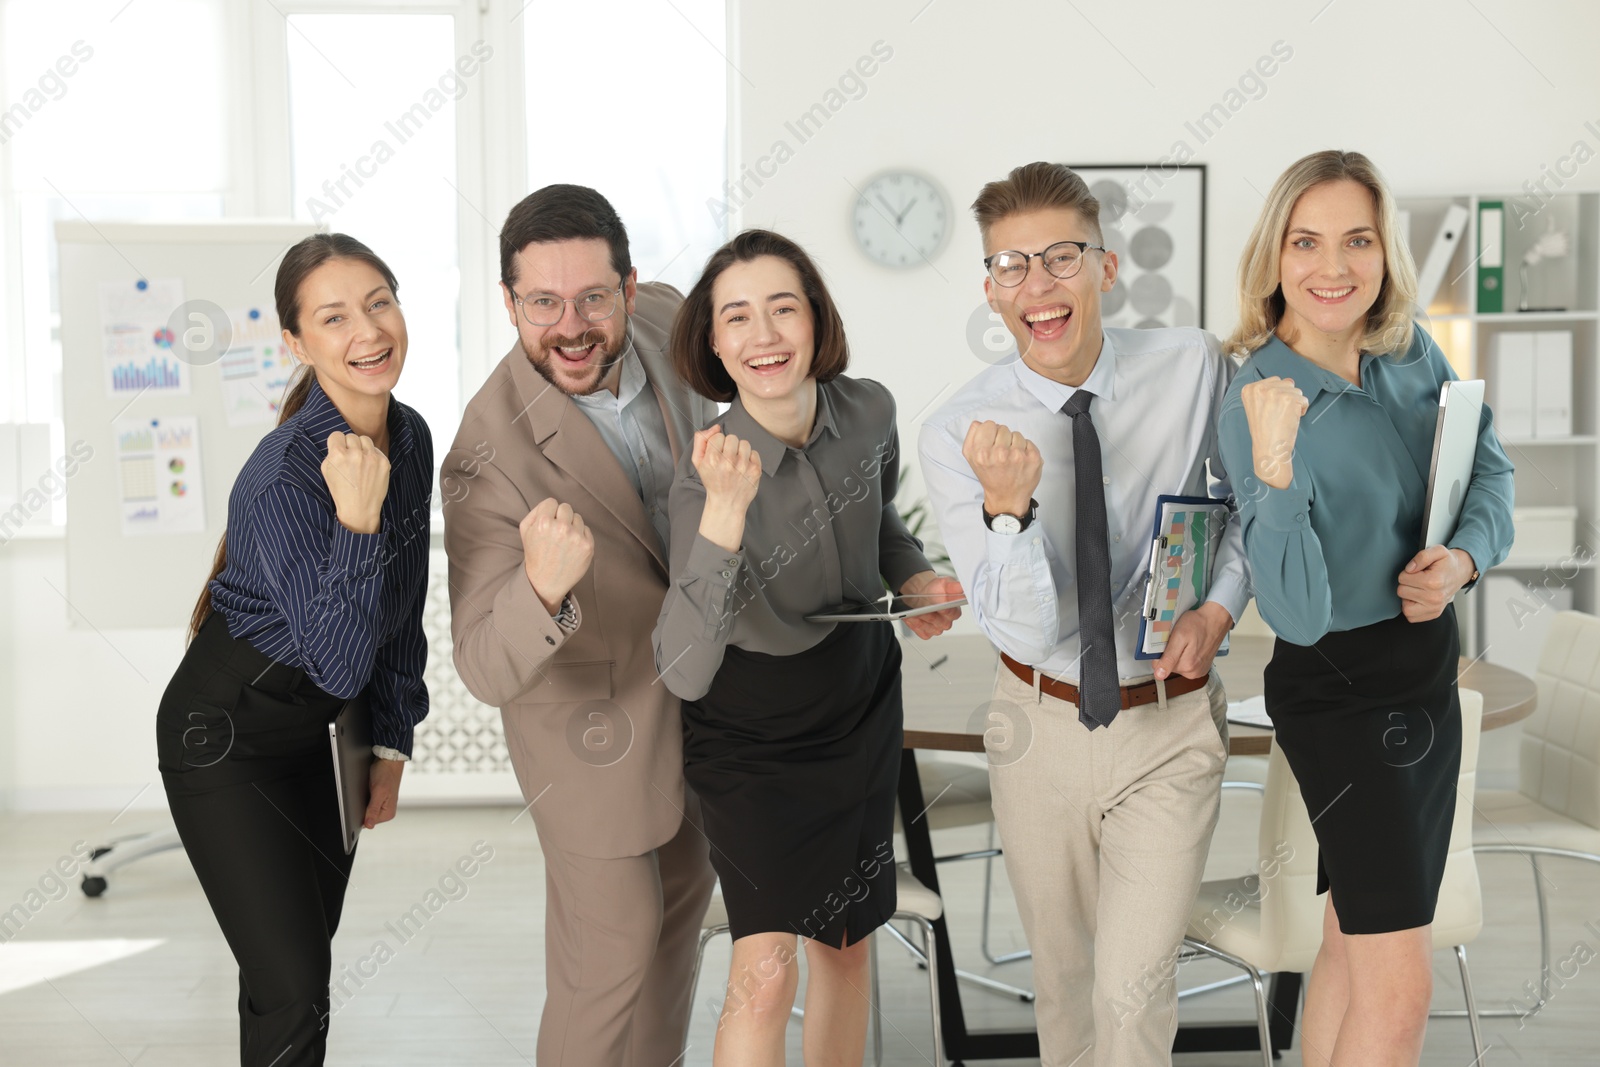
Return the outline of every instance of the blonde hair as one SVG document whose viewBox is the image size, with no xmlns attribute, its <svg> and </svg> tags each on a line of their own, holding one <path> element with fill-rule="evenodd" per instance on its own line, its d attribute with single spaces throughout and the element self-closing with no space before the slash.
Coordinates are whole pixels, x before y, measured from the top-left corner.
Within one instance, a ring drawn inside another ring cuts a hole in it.
<svg viewBox="0 0 1600 1067">
<path fill-rule="evenodd" d="M 1244 357 L 1269 342 L 1282 318 L 1286 306 L 1281 289 L 1280 261 L 1292 211 L 1300 198 L 1313 187 L 1348 179 L 1366 188 L 1373 197 L 1379 242 L 1384 253 L 1384 278 L 1377 297 L 1367 315 L 1365 332 L 1360 341 L 1360 351 L 1383 354 L 1406 351 L 1413 340 L 1417 285 L 1415 263 L 1399 234 L 1395 202 L 1376 168 L 1365 155 L 1352 151 L 1324 150 L 1301 158 L 1284 171 L 1274 184 L 1242 254 L 1239 271 L 1240 319 L 1224 347 L 1231 354 Z"/>
<path fill-rule="evenodd" d="M 1103 243 L 1099 220 L 1099 203 L 1082 177 L 1066 165 L 1040 161 L 1016 167 L 1005 178 L 989 182 L 980 191 L 971 207 L 986 245 L 991 226 L 1008 216 L 1045 209 L 1064 208 L 1077 212 L 1097 243 Z"/>
</svg>

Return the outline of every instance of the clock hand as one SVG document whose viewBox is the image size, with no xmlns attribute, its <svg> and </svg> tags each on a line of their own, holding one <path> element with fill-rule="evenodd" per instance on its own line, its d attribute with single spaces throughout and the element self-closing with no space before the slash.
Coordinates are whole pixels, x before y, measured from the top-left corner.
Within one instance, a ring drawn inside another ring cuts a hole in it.
<svg viewBox="0 0 1600 1067">
<path fill-rule="evenodd" d="M 913 197 L 906 205 L 904 209 L 896 216 L 895 221 L 898 229 L 904 217 L 918 201 L 918 198 Z"/>
</svg>

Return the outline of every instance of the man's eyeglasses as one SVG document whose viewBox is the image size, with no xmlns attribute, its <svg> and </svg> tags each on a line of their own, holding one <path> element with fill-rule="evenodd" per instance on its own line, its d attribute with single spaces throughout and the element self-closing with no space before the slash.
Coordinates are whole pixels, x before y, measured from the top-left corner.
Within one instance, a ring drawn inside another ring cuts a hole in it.
<svg viewBox="0 0 1600 1067">
<path fill-rule="evenodd" d="M 564 315 L 566 303 L 573 303 L 580 318 L 592 323 L 597 323 L 608 319 L 614 314 L 623 291 L 621 287 L 610 289 L 601 287 L 583 291 L 575 298 L 563 298 L 551 293 L 534 293 L 527 296 L 514 295 L 515 302 L 519 305 L 523 317 L 531 326 L 546 327 L 558 324 Z"/>
<path fill-rule="evenodd" d="M 1012 250 L 999 251 L 983 260 L 986 270 L 997 285 L 1010 288 L 1021 284 L 1026 278 L 1032 258 L 1039 258 L 1047 271 L 1056 278 L 1065 279 L 1072 277 L 1080 270 L 1088 250 L 1106 251 L 1105 247 L 1084 242 L 1067 240 L 1055 243 L 1038 253 L 1028 253 Z"/>
</svg>

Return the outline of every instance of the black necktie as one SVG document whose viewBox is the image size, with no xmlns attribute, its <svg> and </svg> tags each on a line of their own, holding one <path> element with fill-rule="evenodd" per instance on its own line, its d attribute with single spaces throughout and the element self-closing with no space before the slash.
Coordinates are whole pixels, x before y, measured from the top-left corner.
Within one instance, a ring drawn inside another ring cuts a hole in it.
<svg viewBox="0 0 1600 1067">
<path fill-rule="evenodd" d="M 1079 719 L 1089 729 L 1110 724 L 1121 709 L 1111 591 L 1110 554 L 1100 446 L 1088 409 L 1094 394 L 1079 388 L 1062 408 L 1072 418 L 1076 490 L 1076 574 L 1080 645 Z"/>
</svg>

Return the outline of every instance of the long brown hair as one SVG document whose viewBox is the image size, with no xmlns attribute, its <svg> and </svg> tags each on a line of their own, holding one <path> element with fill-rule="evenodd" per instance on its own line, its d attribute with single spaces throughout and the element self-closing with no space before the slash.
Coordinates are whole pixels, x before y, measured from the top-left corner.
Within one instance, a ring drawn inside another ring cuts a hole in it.
<svg viewBox="0 0 1600 1067">
<path fill-rule="evenodd" d="M 743 230 L 709 257 L 704 269 L 675 316 L 669 345 L 671 362 L 681 379 L 700 395 L 721 402 L 731 402 L 737 395 L 736 386 L 710 345 L 714 321 L 712 290 L 716 279 L 731 266 L 770 255 L 788 262 L 799 276 L 803 292 L 810 305 L 814 323 L 814 352 L 810 376 L 820 383 L 828 382 L 848 368 L 849 351 L 841 317 L 817 266 L 799 245 L 780 234 L 760 229 Z"/>
<path fill-rule="evenodd" d="M 393 273 L 380 257 L 360 241 L 342 233 L 312 234 L 287 250 L 276 276 L 274 294 L 278 318 L 284 331 L 300 337 L 300 286 L 313 270 L 334 259 L 351 259 L 365 262 L 377 270 L 397 299 L 398 283 Z M 314 368 L 303 363 L 293 374 L 278 409 L 277 425 L 282 425 L 302 407 L 316 378 Z M 218 543 L 211 572 L 202 590 L 189 622 L 186 640 L 192 642 L 212 610 L 211 582 L 219 576 L 226 564 L 226 535 L 225 531 Z"/>
</svg>

